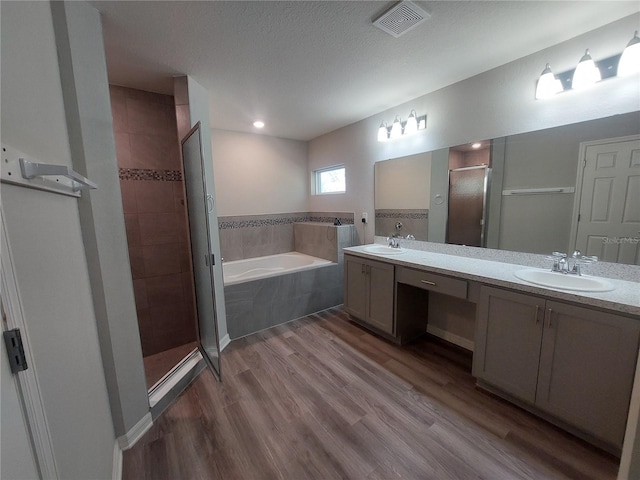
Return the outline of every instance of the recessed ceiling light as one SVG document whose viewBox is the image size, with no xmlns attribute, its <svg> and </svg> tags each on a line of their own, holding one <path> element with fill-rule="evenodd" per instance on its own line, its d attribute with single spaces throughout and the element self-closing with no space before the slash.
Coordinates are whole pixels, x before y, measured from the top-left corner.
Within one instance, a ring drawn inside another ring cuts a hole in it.
<svg viewBox="0 0 640 480">
<path fill-rule="evenodd" d="M 482 145 L 481 143 L 477 142 L 471 145 L 472 148 L 477 149 L 481 147 Z"/>
<path fill-rule="evenodd" d="M 257 120 L 259 121 L 255 121 L 253 124 L 254 127 L 260 129 L 264 127 L 265 125 L 263 121 Z"/>
</svg>

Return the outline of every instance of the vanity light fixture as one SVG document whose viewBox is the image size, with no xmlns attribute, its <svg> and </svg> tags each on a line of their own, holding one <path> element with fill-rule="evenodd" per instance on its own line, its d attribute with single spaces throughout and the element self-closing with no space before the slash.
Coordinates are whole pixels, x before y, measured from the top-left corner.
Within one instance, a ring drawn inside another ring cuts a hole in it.
<svg viewBox="0 0 640 480">
<path fill-rule="evenodd" d="M 561 81 L 557 79 L 551 70 L 549 62 L 547 63 L 545 68 L 542 73 L 538 81 L 536 91 L 536 98 L 538 99 L 551 97 L 556 94 L 563 90 L 562 83 Z"/>
<path fill-rule="evenodd" d="M 640 40 L 637 29 L 633 36 L 622 53 L 595 62 L 587 49 L 574 70 L 569 70 L 554 76 L 548 63 L 537 82 L 535 98 L 540 99 L 552 97 L 558 93 L 570 90 L 579 90 L 611 77 L 622 77 L 640 73 Z"/>
<path fill-rule="evenodd" d="M 418 130 L 418 124 L 415 110 L 411 110 L 410 114 L 405 124 L 404 130 L 403 133 L 405 135 L 410 135 L 416 133 Z"/>
<path fill-rule="evenodd" d="M 390 137 L 391 139 L 395 139 L 401 137 L 403 132 L 402 127 L 402 123 L 399 116 L 396 116 L 393 123 L 392 128 L 391 126 Z"/>
<path fill-rule="evenodd" d="M 426 128 L 426 115 L 420 116 L 417 115 L 416 110 L 412 109 L 406 122 L 402 122 L 400 116 L 396 115 L 393 123 L 390 128 L 387 123 L 382 121 L 378 129 L 377 138 L 379 142 L 382 142 L 408 136 Z"/>
<path fill-rule="evenodd" d="M 474 149 L 478 149 L 483 145 L 479 142 L 476 142 L 471 145 L 471 147 Z"/>
<path fill-rule="evenodd" d="M 378 141 L 380 142 L 388 140 L 389 136 L 388 126 L 387 126 L 386 122 L 382 122 L 378 130 Z"/>
<path fill-rule="evenodd" d="M 265 125 L 263 121 L 258 120 L 253 122 L 253 125 L 255 128 L 262 129 Z"/>
<path fill-rule="evenodd" d="M 622 54 L 618 66 L 617 76 L 628 76 L 640 72 L 640 39 L 638 36 L 638 31 L 636 30 L 633 37 L 629 42 Z"/>
<path fill-rule="evenodd" d="M 601 75 L 600 71 L 593 60 L 588 49 L 586 49 L 585 53 L 581 58 L 574 72 L 572 80 L 572 88 L 576 90 L 587 87 L 601 80 Z"/>
</svg>

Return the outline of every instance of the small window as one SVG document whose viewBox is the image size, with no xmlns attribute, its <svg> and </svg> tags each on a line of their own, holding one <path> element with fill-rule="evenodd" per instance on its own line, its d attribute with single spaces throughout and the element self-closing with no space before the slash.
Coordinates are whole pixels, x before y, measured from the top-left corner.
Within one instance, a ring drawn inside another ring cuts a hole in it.
<svg viewBox="0 0 640 480">
<path fill-rule="evenodd" d="M 314 194 L 324 194 L 345 193 L 346 189 L 345 172 L 345 165 L 338 165 L 313 171 L 313 178 Z"/>
</svg>

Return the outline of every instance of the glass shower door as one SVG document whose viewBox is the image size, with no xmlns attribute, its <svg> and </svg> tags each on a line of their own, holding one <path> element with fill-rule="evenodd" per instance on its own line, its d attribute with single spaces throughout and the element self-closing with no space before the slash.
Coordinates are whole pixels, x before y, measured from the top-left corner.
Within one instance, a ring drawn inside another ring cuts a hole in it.
<svg viewBox="0 0 640 480">
<path fill-rule="evenodd" d="M 449 204 L 447 234 L 447 243 L 480 247 L 484 245 L 485 209 L 488 179 L 488 169 L 486 165 L 464 167 L 451 170 L 449 174 Z"/>
<path fill-rule="evenodd" d="M 182 141 L 182 148 L 190 234 L 195 286 L 197 314 L 199 331 L 200 348 L 206 361 L 220 379 L 219 344 L 215 300 L 213 267 L 215 260 L 211 247 L 210 226 L 210 214 L 213 210 L 213 199 L 207 192 L 205 180 L 203 172 L 204 168 L 200 130 L 200 123 L 197 123 Z"/>
</svg>

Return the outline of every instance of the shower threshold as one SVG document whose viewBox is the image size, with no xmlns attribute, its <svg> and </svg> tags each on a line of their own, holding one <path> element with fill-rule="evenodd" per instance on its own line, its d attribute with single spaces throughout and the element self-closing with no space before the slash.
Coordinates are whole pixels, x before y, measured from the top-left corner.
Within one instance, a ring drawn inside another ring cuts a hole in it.
<svg viewBox="0 0 640 480">
<path fill-rule="evenodd" d="M 152 418 L 157 418 L 179 395 L 206 366 L 203 356 L 196 346 L 191 351 L 152 386 L 148 389 L 149 403 L 151 408 Z"/>
</svg>

